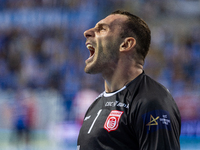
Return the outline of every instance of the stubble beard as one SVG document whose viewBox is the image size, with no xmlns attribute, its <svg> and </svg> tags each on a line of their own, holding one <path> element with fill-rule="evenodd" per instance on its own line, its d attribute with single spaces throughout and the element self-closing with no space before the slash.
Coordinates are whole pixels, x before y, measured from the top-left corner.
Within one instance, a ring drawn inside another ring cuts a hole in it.
<svg viewBox="0 0 200 150">
<path fill-rule="evenodd" d="M 84 69 L 85 72 L 89 74 L 97 74 L 102 72 L 104 67 L 101 66 L 104 66 L 102 62 L 100 60 L 103 58 L 98 58 L 100 59 L 96 59 L 91 62 L 87 64 L 86 65 Z"/>
<path fill-rule="evenodd" d="M 85 72 L 89 74 L 95 74 L 102 73 L 103 75 L 103 72 L 109 72 L 110 69 L 117 64 L 118 60 L 119 57 L 117 53 L 113 51 L 111 51 L 106 54 L 102 52 L 100 53 L 102 54 L 97 54 L 98 56 L 91 62 L 87 64 L 86 65 L 84 69 Z"/>
</svg>

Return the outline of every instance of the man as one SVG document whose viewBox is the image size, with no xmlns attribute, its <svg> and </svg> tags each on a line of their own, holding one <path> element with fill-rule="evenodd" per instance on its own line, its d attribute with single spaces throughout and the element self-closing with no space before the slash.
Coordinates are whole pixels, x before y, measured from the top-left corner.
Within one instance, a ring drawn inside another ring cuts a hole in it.
<svg viewBox="0 0 200 150">
<path fill-rule="evenodd" d="M 179 140 L 181 124 L 180 113 L 172 97 L 167 89 L 152 79 L 144 73 L 143 68 L 144 60 L 148 52 L 151 38 L 149 29 L 146 23 L 138 17 L 125 11 L 116 11 L 97 23 L 95 27 L 84 32 L 84 36 L 86 37 L 86 45 L 90 52 L 90 56 L 86 61 L 85 72 L 92 74 L 100 73 L 105 81 L 105 91 L 97 97 L 86 113 L 82 127 L 79 134 L 77 146 L 77 150 L 180 150 L 180 145 Z"/>
</svg>

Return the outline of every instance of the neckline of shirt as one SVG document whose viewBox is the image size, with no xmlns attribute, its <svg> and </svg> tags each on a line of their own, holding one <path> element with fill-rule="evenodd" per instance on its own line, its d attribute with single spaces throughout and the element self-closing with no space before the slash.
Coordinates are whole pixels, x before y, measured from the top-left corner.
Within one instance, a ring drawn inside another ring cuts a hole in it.
<svg viewBox="0 0 200 150">
<path fill-rule="evenodd" d="M 112 96 L 121 91 L 125 89 L 127 87 L 125 86 L 120 89 L 116 91 L 111 93 L 106 93 L 104 90 L 103 95 L 104 97 L 108 97 Z"/>
</svg>

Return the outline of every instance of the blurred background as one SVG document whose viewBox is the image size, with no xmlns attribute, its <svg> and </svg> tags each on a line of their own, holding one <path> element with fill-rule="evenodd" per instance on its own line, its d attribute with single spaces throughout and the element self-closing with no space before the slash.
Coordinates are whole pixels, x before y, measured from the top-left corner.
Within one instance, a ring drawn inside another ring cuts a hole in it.
<svg viewBox="0 0 200 150">
<path fill-rule="evenodd" d="M 85 61 L 88 57 L 89 53 L 85 46 L 85 39 L 83 35 L 84 31 L 94 26 L 99 21 L 115 10 L 120 9 L 127 10 L 144 19 L 149 26 L 152 32 L 152 41 L 150 51 L 145 64 L 145 70 L 151 77 L 160 82 L 169 89 L 179 107 L 182 116 L 181 145 L 181 150 L 195 150 L 200 149 L 200 8 L 200 0 L 194 0 L 106 0 L 0 0 L 0 149 L 5 150 L 75 150 L 77 138 L 84 114 L 88 107 L 100 93 L 104 91 L 103 80 L 100 75 L 89 75 L 84 72 Z"/>
</svg>

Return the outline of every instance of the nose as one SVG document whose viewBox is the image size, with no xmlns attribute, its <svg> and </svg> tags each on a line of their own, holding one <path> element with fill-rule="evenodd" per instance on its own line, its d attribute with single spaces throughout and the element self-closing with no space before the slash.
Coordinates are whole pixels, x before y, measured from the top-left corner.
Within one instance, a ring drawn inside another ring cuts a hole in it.
<svg viewBox="0 0 200 150">
<path fill-rule="evenodd" d="M 84 35 L 86 38 L 94 36 L 94 32 L 92 27 L 91 29 L 86 30 L 84 33 Z"/>
</svg>

